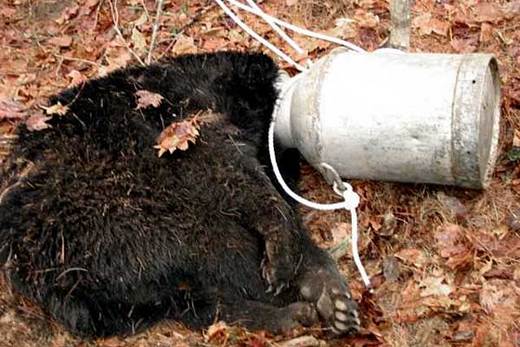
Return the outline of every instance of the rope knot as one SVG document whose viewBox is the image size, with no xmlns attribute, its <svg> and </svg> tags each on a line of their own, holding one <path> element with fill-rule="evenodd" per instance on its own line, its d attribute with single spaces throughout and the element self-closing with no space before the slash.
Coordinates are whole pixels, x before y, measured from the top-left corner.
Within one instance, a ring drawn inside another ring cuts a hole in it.
<svg viewBox="0 0 520 347">
<path fill-rule="evenodd" d="M 360 202 L 360 196 L 355 192 L 350 184 L 346 182 L 341 183 L 342 188 L 340 188 L 338 183 L 334 182 L 333 188 L 335 193 L 343 197 L 344 201 L 344 208 L 348 210 L 352 210 L 357 208 Z"/>
</svg>

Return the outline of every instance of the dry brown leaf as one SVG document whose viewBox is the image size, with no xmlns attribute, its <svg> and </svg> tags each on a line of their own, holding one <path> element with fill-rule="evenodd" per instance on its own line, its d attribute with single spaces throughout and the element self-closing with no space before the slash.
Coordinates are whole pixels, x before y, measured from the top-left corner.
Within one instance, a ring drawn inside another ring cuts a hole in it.
<svg viewBox="0 0 520 347">
<path fill-rule="evenodd" d="M 513 147 L 520 147 L 520 130 L 515 130 L 514 132 L 513 143 Z"/>
<path fill-rule="evenodd" d="M 495 22 L 499 21 L 504 18 L 504 13 L 499 2 L 480 2 L 473 7 L 473 11 L 475 15 L 475 20 L 478 22 Z"/>
<path fill-rule="evenodd" d="M 430 13 L 425 13 L 413 19 L 413 26 L 419 29 L 420 35 L 429 35 L 433 33 L 446 37 L 450 26 L 450 22 L 440 20 L 432 17 Z"/>
<path fill-rule="evenodd" d="M 492 280 L 484 282 L 482 289 L 480 292 L 480 303 L 482 307 L 488 314 L 493 312 L 500 306 L 504 306 L 516 311 L 516 312 L 520 312 L 520 301 L 518 301 L 520 293 L 520 288 L 516 285 L 514 281 L 510 281 L 497 279 L 492 279 Z"/>
<path fill-rule="evenodd" d="M 227 341 L 228 335 L 229 326 L 224 322 L 222 321 L 218 321 L 210 326 L 207 331 L 205 335 L 205 338 L 206 342 L 210 342 L 210 341 L 214 342 L 221 341 Z"/>
<path fill-rule="evenodd" d="M 133 22 L 133 25 L 137 27 L 139 27 L 143 25 L 148 22 L 148 16 L 147 18 L 146 12 L 143 12 L 139 18 Z"/>
<path fill-rule="evenodd" d="M 351 225 L 348 223 L 338 223 L 334 225 L 334 226 L 331 230 L 332 237 L 335 244 L 340 242 L 344 240 L 350 236 L 351 230 Z"/>
<path fill-rule="evenodd" d="M 109 47 L 106 49 L 105 58 L 108 62 L 108 66 L 100 66 L 98 74 L 100 76 L 104 76 L 110 72 L 117 69 L 125 66 L 132 60 L 132 56 L 128 49 L 122 45 L 124 44 L 119 45 L 119 43 L 115 42 L 111 42 Z"/>
<path fill-rule="evenodd" d="M 189 146 L 189 142 L 194 143 L 199 135 L 200 122 L 198 117 L 194 116 L 193 118 L 173 123 L 162 131 L 157 140 L 157 145 L 153 147 L 159 150 L 158 155 L 160 157 L 166 152 L 172 153 L 178 149 L 183 151 L 187 150 Z"/>
<path fill-rule="evenodd" d="M 63 36 L 54 37 L 48 40 L 48 44 L 49 43 L 55 46 L 62 47 L 67 47 L 71 46 L 73 40 L 71 39 L 73 38 L 67 35 L 63 35 Z"/>
<path fill-rule="evenodd" d="M 336 37 L 347 39 L 351 39 L 356 37 L 357 33 L 355 26 L 355 21 L 349 18 L 341 17 L 335 20 L 335 27 L 327 31 L 326 34 Z M 317 40 L 311 40 L 312 42 Z"/>
<path fill-rule="evenodd" d="M 0 120 L 18 120 L 22 119 L 26 117 L 25 108 L 22 104 L 13 100 L 4 97 L 0 97 Z"/>
<path fill-rule="evenodd" d="M 55 104 L 50 106 L 39 106 L 43 109 L 44 109 L 46 114 L 49 115 L 58 115 L 62 116 L 66 114 L 69 110 L 68 106 L 64 105 L 62 105 L 60 101 Z"/>
<path fill-rule="evenodd" d="M 475 39 L 467 39 L 453 38 L 450 43 L 453 48 L 456 52 L 461 53 L 472 53 L 476 51 L 477 47 L 477 43 Z"/>
<path fill-rule="evenodd" d="M 472 254 L 464 238 L 463 230 L 460 226 L 453 224 L 445 224 L 436 229 L 435 235 L 437 252 L 444 258 L 447 258 L 446 265 L 452 269 L 461 267 L 471 262 Z"/>
<path fill-rule="evenodd" d="M 176 41 L 172 48 L 171 52 L 175 54 L 177 54 L 196 53 L 198 49 L 197 48 L 194 41 L 193 37 L 187 36 L 183 34 L 182 34 L 178 36 Z"/>
<path fill-rule="evenodd" d="M 449 224 L 449 223 L 439 227 L 435 233 L 435 237 L 437 241 L 437 248 L 442 257 L 446 257 L 450 255 L 449 249 L 454 246 L 461 241 L 463 237 L 462 228 L 455 224 Z"/>
<path fill-rule="evenodd" d="M 450 285 L 443 283 L 445 278 L 441 277 L 427 277 L 420 282 L 419 286 L 421 289 L 420 297 L 437 296 L 447 296 L 454 291 Z"/>
<path fill-rule="evenodd" d="M 70 19 L 76 16 L 77 16 L 78 13 L 80 9 L 79 5 L 75 3 L 74 3 L 69 7 L 67 8 L 62 12 L 61 17 L 56 20 L 56 24 L 57 23 L 61 25 L 65 23 Z"/>
<path fill-rule="evenodd" d="M 428 259 L 425 255 L 424 252 L 418 249 L 408 248 L 410 249 L 404 249 L 396 253 L 395 257 L 401 260 L 410 265 L 412 265 L 418 268 L 422 268 L 428 264 Z"/>
<path fill-rule="evenodd" d="M 392 282 L 397 281 L 400 275 L 400 268 L 399 263 L 396 258 L 396 257 L 391 256 L 387 256 L 383 261 L 383 274 L 386 280 Z"/>
<path fill-rule="evenodd" d="M 33 113 L 32 113 L 25 122 L 27 129 L 31 131 L 37 131 L 45 129 L 50 127 L 51 126 L 45 122 L 49 120 L 53 117 L 44 115 L 42 111 L 38 111 Z"/>
<path fill-rule="evenodd" d="M 307 336 L 300 336 L 287 341 L 282 342 L 278 345 L 281 347 L 317 347 L 322 346 L 323 342 L 310 335 L 305 335 Z"/>
<path fill-rule="evenodd" d="M 0 9 L 0 16 L 2 16 L 8 18 L 13 17 L 16 13 L 16 9 L 8 7 L 4 7 Z"/>
<path fill-rule="evenodd" d="M 379 17 L 370 12 L 365 11 L 361 10 L 357 10 L 355 14 L 355 19 L 360 28 L 370 28 L 374 29 L 378 27 L 380 22 Z"/>
<path fill-rule="evenodd" d="M 69 86 L 75 86 L 80 85 L 87 81 L 87 77 L 86 77 L 77 70 L 71 70 L 67 75 L 71 80 Z"/>
<path fill-rule="evenodd" d="M 103 339 L 99 342 L 100 347 L 119 347 L 123 345 L 123 341 L 118 337 L 113 337 L 109 338 Z"/>
<path fill-rule="evenodd" d="M 480 39 L 479 37 L 480 42 L 484 43 L 488 43 L 492 40 L 494 31 L 494 27 L 491 24 L 487 23 L 482 23 L 481 26 Z"/>
<path fill-rule="evenodd" d="M 146 39 L 142 33 L 136 28 L 134 27 L 132 30 L 131 40 L 133 44 L 133 47 L 137 53 L 141 54 L 146 51 L 147 47 Z"/>
<path fill-rule="evenodd" d="M 152 107 L 157 108 L 161 103 L 163 99 L 164 99 L 162 95 L 145 90 L 139 90 L 135 92 L 135 95 L 137 99 L 137 104 L 136 108 L 137 110 L 146 108 L 151 106 Z"/>
<path fill-rule="evenodd" d="M 466 206 L 456 197 L 447 195 L 443 192 L 438 192 L 437 197 L 444 208 L 449 212 L 452 217 L 459 219 L 463 219 L 467 217 L 468 213 Z"/>
</svg>

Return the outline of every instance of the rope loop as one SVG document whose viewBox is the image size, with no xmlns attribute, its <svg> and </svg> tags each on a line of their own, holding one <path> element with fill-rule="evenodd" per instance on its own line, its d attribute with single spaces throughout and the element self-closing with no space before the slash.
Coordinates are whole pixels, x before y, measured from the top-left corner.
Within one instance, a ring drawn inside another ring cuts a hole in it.
<svg viewBox="0 0 520 347">
<path fill-rule="evenodd" d="M 340 189 L 337 184 L 338 183 L 334 182 L 333 187 L 334 192 L 342 197 L 343 197 L 345 206 L 344 208 L 349 211 L 357 208 L 360 202 L 360 198 L 358 194 L 354 191 L 352 186 L 348 183 L 343 181 L 342 183 L 345 188 L 346 189 Z"/>
</svg>

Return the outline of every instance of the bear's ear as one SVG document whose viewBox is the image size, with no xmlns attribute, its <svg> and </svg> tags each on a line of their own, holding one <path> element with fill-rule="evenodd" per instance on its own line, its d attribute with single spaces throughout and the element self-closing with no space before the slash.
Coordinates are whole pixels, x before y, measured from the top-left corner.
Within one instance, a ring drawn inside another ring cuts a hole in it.
<svg viewBox="0 0 520 347">
<path fill-rule="evenodd" d="M 173 122 L 161 132 L 156 141 L 154 148 L 158 149 L 158 156 L 161 157 L 165 152 L 173 153 L 176 149 L 183 151 L 187 150 L 189 146 L 189 143 L 195 144 L 201 132 L 199 132 L 201 125 L 211 123 L 216 123 L 222 116 L 209 110 L 206 111 L 201 111 L 195 114 L 189 116 L 177 122 Z"/>
</svg>

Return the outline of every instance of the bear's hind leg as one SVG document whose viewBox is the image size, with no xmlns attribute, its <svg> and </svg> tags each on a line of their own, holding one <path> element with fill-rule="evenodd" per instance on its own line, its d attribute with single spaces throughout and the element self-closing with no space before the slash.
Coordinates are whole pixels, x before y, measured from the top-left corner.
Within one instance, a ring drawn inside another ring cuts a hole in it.
<svg viewBox="0 0 520 347">
<path fill-rule="evenodd" d="M 136 306 L 118 303 L 95 302 L 90 298 L 82 297 L 76 293 L 61 293 L 53 291 L 44 298 L 43 305 L 48 314 L 74 334 L 83 337 L 99 337 L 117 335 L 133 334 L 155 323 L 158 319 L 166 314 L 164 305 L 140 305 Z"/>
<path fill-rule="evenodd" d="M 283 307 L 278 307 L 257 301 L 243 300 L 245 301 L 237 301 L 223 303 L 218 307 L 217 318 L 225 321 L 230 324 L 237 324 L 242 326 L 251 330 L 267 330 L 273 333 L 280 333 L 287 332 L 297 327 L 313 325 L 319 321 L 317 312 L 312 304 L 305 302 L 295 302 Z"/>
</svg>

